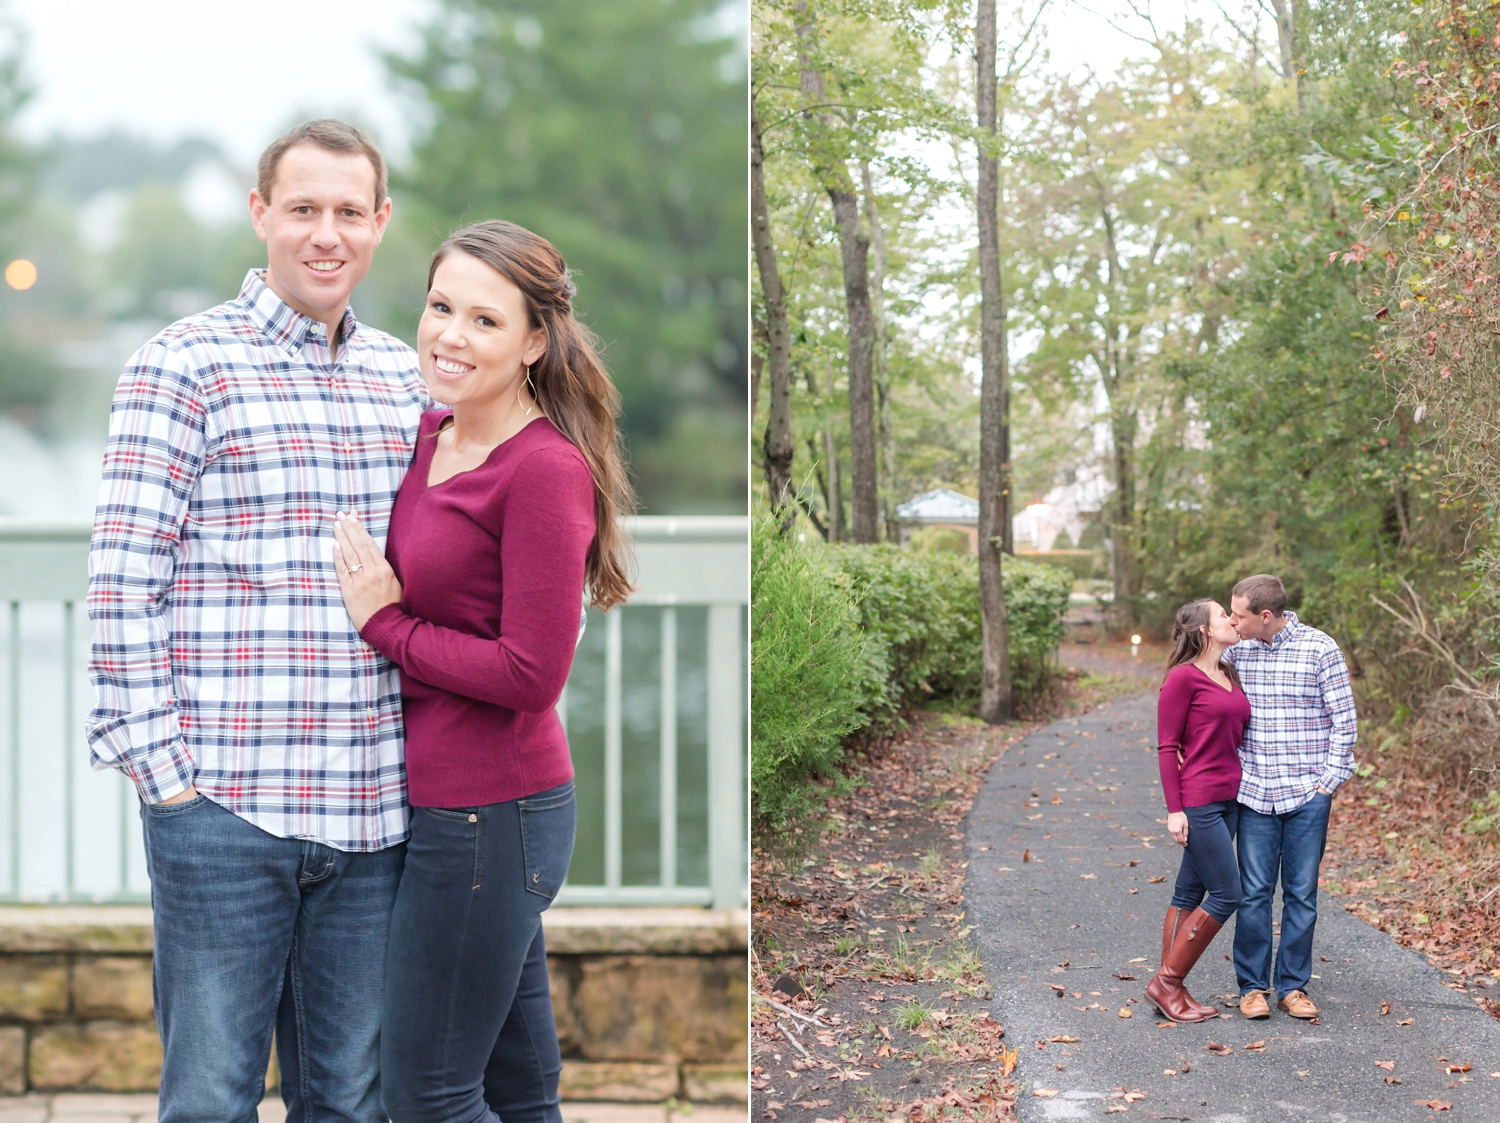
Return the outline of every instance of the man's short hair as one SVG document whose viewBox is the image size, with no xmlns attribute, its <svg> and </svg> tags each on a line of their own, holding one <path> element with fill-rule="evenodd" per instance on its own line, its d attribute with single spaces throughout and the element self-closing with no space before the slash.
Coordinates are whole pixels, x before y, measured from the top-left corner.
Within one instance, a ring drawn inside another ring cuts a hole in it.
<svg viewBox="0 0 1500 1123">
<path fill-rule="evenodd" d="M 1281 617 L 1284 613 L 1287 601 L 1284 585 L 1278 577 L 1268 574 L 1258 574 L 1242 579 L 1233 587 L 1232 596 L 1246 598 L 1250 613 L 1257 615 L 1266 610 L 1270 610 L 1274 616 Z"/>
<path fill-rule="evenodd" d="M 318 119 L 298 125 L 286 132 L 265 149 L 258 161 L 257 190 L 263 202 L 270 203 L 272 189 L 282 157 L 292 148 L 302 144 L 311 144 L 331 152 L 364 155 L 372 165 L 375 181 L 375 207 L 379 207 L 387 198 L 387 169 L 382 153 L 365 132 L 353 125 L 334 119 Z"/>
</svg>

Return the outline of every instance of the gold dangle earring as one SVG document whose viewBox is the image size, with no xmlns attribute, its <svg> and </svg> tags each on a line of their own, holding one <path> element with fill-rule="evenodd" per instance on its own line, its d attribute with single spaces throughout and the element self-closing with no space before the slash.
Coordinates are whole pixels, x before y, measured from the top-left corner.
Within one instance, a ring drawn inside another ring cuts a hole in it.
<svg viewBox="0 0 1500 1123">
<path fill-rule="evenodd" d="M 535 402 L 535 391 L 531 376 L 532 365 L 528 364 L 526 368 L 526 375 L 525 386 L 532 394 Z M 523 417 L 528 419 L 534 407 L 528 406 Z M 517 404 L 519 405 L 520 396 L 522 387 L 518 387 L 517 394 Z"/>
</svg>

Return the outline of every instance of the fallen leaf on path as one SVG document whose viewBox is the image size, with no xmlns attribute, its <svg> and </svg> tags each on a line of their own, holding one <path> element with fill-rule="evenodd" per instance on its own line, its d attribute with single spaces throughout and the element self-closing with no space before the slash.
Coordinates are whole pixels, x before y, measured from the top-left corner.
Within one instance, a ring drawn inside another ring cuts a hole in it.
<svg viewBox="0 0 1500 1123">
<path fill-rule="evenodd" d="M 1166 878 L 1164 874 L 1161 876 L 1148 878 L 1148 881 L 1153 884 L 1165 882 Z"/>
<path fill-rule="evenodd" d="M 1063 799 L 1059 796 L 1055 796 L 1050 802 L 1055 805 L 1059 805 L 1063 803 Z"/>
<path fill-rule="evenodd" d="M 1156 1023 L 1158 1028 L 1176 1028 L 1177 1024 L 1175 1021 L 1160 1021 Z"/>
<path fill-rule="evenodd" d="M 1172 1069 L 1164 1069 L 1162 1074 L 1165 1076 L 1177 1076 L 1177 1071 Z"/>
<path fill-rule="evenodd" d="M 814 1110 L 826 1106 L 831 1106 L 833 1101 L 826 1099 L 820 1100 L 811 1100 L 797 1101 L 796 1106 L 810 1110 Z"/>
<path fill-rule="evenodd" d="M 1451 1064 L 1447 1066 L 1445 1070 L 1448 1075 L 1468 1072 L 1473 1068 L 1472 1064 L 1467 1062 L 1462 1064 Z"/>
<path fill-rule="evenodd" d="M 1028 863 L 1032 860 L 1028 849 L 1023 851 L 1023 863 Z"/>
<path fill-rule="evenodd" d="M 1132 1012 L 1128 1006 L 1119 1008 L 1118 1017 L 1124 1019 L 1128 1019 L 1132 1017 Z"/>
<path fill-rule="evenodd" d="M 1113 1104 L 1106 1107 L 1106 1114 L 1124 1113 L 1128 1111 L 1128 1107 L 1121 1104 Z"/>
<path fill-rule="evenodd" d="M 1057 1035 L 1046 1039 L 1050 1042 L 1055 1043 L 1065 1043 L 1069 1044 L 1076 1043 L 1080 1040 L 1078 1037 L 1069 1035 Z"/>
<path fill-rule="evenodd" d="M 1247 1044 L 1243 1048 L 1247 1050 L 1256 1051 L 1263 1051 L 1265 1048 L 1265 1040 L 1258 1040 Z"/>
<path fill-rule="evenodd" d="M 1002 1075 L 1009 1076 L 1014 1070 L 1018 1062 L 1018 1049 L 1014 1048 L 1007 1049 L 1002 1046 L 1001 1057 L 1001 1067 Z"/>
<path fill-rule="evenodd" d="M 1448 1101 L 1435 1099 L 1428 1101 L 1413 1101 L 1415 1102 L 1422 1103 L 1427 1107 L 1435 1111 L 1446 1111 L 1452 1109 L 1452 1104 Z"/>
<path fill-rule="evenodd" d="M 1070 959 L 1065 958 L 1065 959 L 1057 965 L 1060 968 L 1067 969 L 1070 965 Z"/>
<path fill-rule="evenodd" d="M 1058 1095 L 1058 1091 L 1054 1089 L 1042 1088 L 1035 1088 L 1032 1092 L 1033 1097 L 1042 1098 L 1048 1098 Z"/>
<path fill-rule="evenodd" d="M 1401 1026 L 1412 1025 L 1415 1019 L 1410 1017 L 1403 1020 L 1399 1020 L 1394 1024 Z"/>
<path fill-rule="evenodd" d="M 1373 1062 L 1376 1066 L 1384 1069 L 1388 1071 L 1393 1071 L 1395 1062 L 1392 1060 L 1382 1060 Z"/>
<path fill-rule="evenodd" d="M 1139 890 L 1136 888 L 1129 888 L 1127 892 L 1131 895 L 1139 894 Z"/>
<path fill-rule="evenodd" d="M 1064 986 L 1057 984 L 1049 984 L 1058 997 L 1062 997 L 1066 993 L 1066 989 Z"/>
<path fill-rule="evenodd" d="M 1383 1078 L 1385 1083 L 1389 1085 L 1398 1085 L 1402 1084 L 1402 1079 L 1392 1076 L 1387 1076 Z"/>
<path fill-rule="evenodd" d="M 1081 879 L 1096 879 L 1098 875 L 1091 873 L 1079 874 Z"/>
<path fill-rule="evenodd" d="M 1142 1091 L 1133 1089 L 1124 1093 L 1122 1098 L 1125 1099 L 1128 1103 L 1137 1101 L 1146 1098 L 1146 1093 Z"/>
<path fill-rule="evenodd" d="M 1204 1047 L 1206 1051 L 1220 1056 L 1229 1055 L 1233 1052 L 1233 1048 L 1215 1042 L 1211 1042 Z"/>
<path fill-rule="evenodd" d="M 1383 1000 L 1381 1003 L 1380 1012 L 1380 1016 L 1384 1016 L 1390 1012 L 1391 1006 L 1391 1002 Z"/>
<path fill-rule="evenodd" d="M 784 1104 L 776 1101 L 768 1101 L 766 1105 L 767 1109 L 773 1111 L 777 1111 L 784 1110 Z"/>
<path fill-rule="evenodd" d="M 1113 973 L 1113 975 L 1116 979 L 1124 981 L 1133 981 L 1137 979 L 1137 975 L 1120 973 Z"/>
</svg>

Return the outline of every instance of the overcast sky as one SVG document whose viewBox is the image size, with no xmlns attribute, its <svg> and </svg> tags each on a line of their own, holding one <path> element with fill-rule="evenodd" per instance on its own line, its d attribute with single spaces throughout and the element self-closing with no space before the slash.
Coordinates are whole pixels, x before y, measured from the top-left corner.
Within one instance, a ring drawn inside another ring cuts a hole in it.
<svg viewBox="0 0 1500 1123">
<path fill-rule="evenodd" d="M 255 0 L 251 4 L 208 0 L 9 0 L 9 9 L 28 36 L 28 72 L 37 92 L 22 117 L 22 132 L 39 140 L 56 132 L 86 137 L 116 127 L 166 142 L 193 134 L 217 138 L 232 158 L 248 167 L 268 141 L 296 117 L 348 114 L 375 128 L 392 155 L 398 157 L 410 129 L 403 103 L 387 82 L 379 49 L 414 50 L 416 28 L 432 14 L 436 0 Z M 1141 46 L 1111 27 L 1105 16 L 1124 9 L 1124 0 L 1054 0 L 1047 38 L 1055 66 L 1091 66 L 1106 72 Z M 1154 0 L 1161 27 L 1180 27 L 1186 10 L 1216 16 L 1211 0 Z"/>
<path fill-rule="evenodd" d="M 217 138 L 232 158 L 248 167 L 268 141 L 300 116 L 350 114 L 375 128 L 386 146 L 398 151 L 408 131 L 401 103 L 388 84 L 377 51 L 383 47 L 409 52 L 417 42 L 413 31 L 433 9 L 430 0 L 256 0 L 252 3 L 227 3 L 220 0 L 9 0 L 9 10 L 28 36 L 27 70 L 37 93 L 20 120 L 23 133 L 38 140 L 59 131 L 74 136 L 94 135 L 114 127 L 168 142 L 190 134 Z"/>
</svg>

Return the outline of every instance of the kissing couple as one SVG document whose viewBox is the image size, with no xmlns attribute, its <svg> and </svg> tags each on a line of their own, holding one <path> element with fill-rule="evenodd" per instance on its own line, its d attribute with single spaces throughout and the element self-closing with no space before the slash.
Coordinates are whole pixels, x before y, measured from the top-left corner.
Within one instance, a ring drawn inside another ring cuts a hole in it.
<svg viewBox="0 0 1500 1123">
<path fill-rule="evenodd" d="M 477 222 L 447 237 L 432 258 L 416 349 L 355 319 L 348 299 L 367 272 L 391 215 L 384 157 L 362 131 L 325 119 L 294 127 L 262 154 L 248 212 L 268 255 L 232 300 L 167 327 L 132 356 L 115 390 L 90 556 L 91 677 L 97 697 L 87 728 L 94 767 L 119 769 L 138 790 L 153 909 L 155 1011 L 165 1051 L 158 1106 L 161 1123 L 254 1123 L 274 1034 L 289 1122 L 559 1121 L 560 1052 L 553 1021 L 541 920 L 568 871 L 577 817 L 569 749 L 555 706 L 569 674 L 585 599 L 606 610 L 630 594 L 619 516 L 633 505 L 617 442 L 618 396 L 571 304 L 575 290 L 561 255 L 541 236 L 505 221 Z"/>
<path fill-rule="evenodd" d="M 1145 994 L 1171 1022 L 1197 1022 L 1218 1016 L 1217 1008 L 1193 1000 L 1183 981 L 1225 923 L 1237 913 L 1232 951 L 1243 1017 L 1269 1018 L 1272 993 L 1279 1009 L 1296 1018 L 1313 1019 L 1320 1012 L 1308 994 L 1317 911 L 1317 884 L 1334 792 L 1353 774 L 1357 724 L 1350 676 L 1336 641 L 1287 610 L 1284 583 L 1272 574 L 1258 574 L 1235 584 L 1229 614 L 1215 600 L 1197 600 L 1178 609 L 1173 630 L 1174 645 L 1159 696 L 1158 737 L 1160 773 L 1170 835 L 1186 848 L 1163 927 L 1160 966 Z M 1279 878 L 1282 888 L 1280 939 L 1273 966 L 1272 900 Z"/>
</svg>

